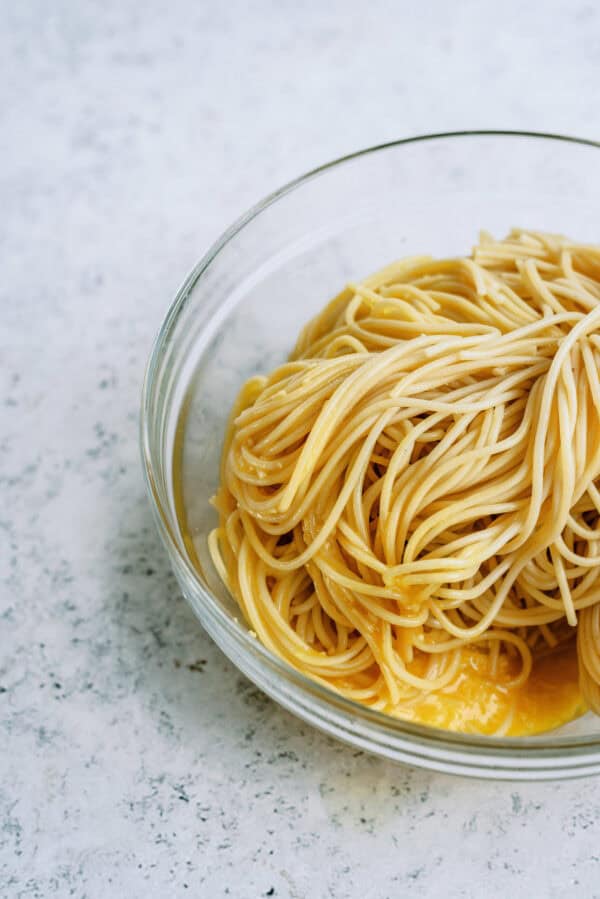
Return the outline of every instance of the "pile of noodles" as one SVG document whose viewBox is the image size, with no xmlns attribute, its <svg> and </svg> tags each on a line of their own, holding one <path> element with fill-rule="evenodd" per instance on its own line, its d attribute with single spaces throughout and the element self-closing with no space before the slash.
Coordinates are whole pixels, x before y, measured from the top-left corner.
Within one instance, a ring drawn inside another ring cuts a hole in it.
<svg viewBox="0 0 600 899">
<path fill-rule="evenodd" d="M 221 485 L 214 500 L 221 521 L 208 542 L 215 565 L 260 641 L 296 668 L 354 700 L 399 716 L 430 692 L 449 687 L 461 676 L 461 648 L 471 646 L 487 656 L 490 677 L 508 657 L 514 685 L 526 682 L 534 659 L 576 637 L 582 690 L 591 707 L 600 712 L 600 488 L 600 247 L 578 244 L 556 235 L 514 229 L 503 242 L 483 234 L 470 259 L 407 258 L 344 290 L 304 329 L 289 360 L 266 377 L 254 377 L 243 387 L 230 420 L 222 458 Z"/>
</svg>

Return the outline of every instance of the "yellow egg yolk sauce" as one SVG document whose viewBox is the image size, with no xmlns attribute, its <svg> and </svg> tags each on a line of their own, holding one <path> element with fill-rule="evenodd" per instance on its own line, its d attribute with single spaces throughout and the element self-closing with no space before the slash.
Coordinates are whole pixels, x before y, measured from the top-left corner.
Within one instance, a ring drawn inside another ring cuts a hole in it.
<svg viewBox="0 0 600 899">
<path fill-rule="evenodd" d="M 506 736 L 530 736 L 557 728 L 587 711 L 578 683 L 578 667 L 576 649 L 574 642 L 569 646 L 549 653 L 534 661 L 530 676 L 524 684 L 514 686 L 507 683 L 516 672 L 511 671 L 511 662 L 505 657 L 500 656 L 494 678 L 490 674 L 487 654 L 476 648 L 465 647 L 461 652 L 461 674 L 457 682 L 450 688 L 429 693 L 412 708 L 399 710 L 396 714 L 406 720 L 458 732 L 491 735 L 499 731 Z M 420 658 L 407 666 L 416 674 L 421 674 L 427 659 Z"/>
</svg>

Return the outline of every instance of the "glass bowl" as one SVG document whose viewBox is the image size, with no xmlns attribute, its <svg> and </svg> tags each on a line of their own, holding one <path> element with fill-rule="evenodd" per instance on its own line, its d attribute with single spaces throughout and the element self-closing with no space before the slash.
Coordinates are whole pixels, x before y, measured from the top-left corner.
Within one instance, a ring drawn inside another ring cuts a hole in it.
<svg viewBox="0 0 600 899">
<path fill-rule="evenodd" d="M 273 193 L 238 220 L 207 253 L 180 288 L 155 342 L 144 383 L 141 430 L 143 464 L 156 519 L 181 588 L 205 629 L 236 666 L 260 688 L 287 709 L 323 731 L 354 746 L 397 761 L 446 772 L 487 778 L 534 779 L 580 776 L 600 772 L 600 719 L 589 714 L 554 732 L 530 738 L 503 738 L 456 734 L 391 718 L 345 699 L 313 682 L 264 648 L 247 627 L 234 601 L 219 581 L 207 552 L 206 539 L 217 518 L 208 501 L 217 486 L 222 437 L 228 412 L 242 382 L 252 374 L 267 371 L 286 358 L 302 325 L 351 279 L 358 279 L 402 256 L 423 253 L 441 256 L 469 253 L 481 227 L 501 238 L 512 225 L 559 232 L 593 243 L 600 239 L 600 146 L 589 141 L 549 135 L 499 132 L 469 132 L 426 136 L 375 147 L 322 166 Z"/>
</svg>

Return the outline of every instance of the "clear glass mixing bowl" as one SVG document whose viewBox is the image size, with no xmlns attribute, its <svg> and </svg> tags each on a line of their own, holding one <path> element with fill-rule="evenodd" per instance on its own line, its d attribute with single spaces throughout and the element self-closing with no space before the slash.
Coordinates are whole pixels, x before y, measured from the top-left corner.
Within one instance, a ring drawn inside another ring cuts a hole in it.
<svg viewBox="0 0 600 899">
<path fill-rule="evenodd" d="M 249 631 L 237 607 L 219 581 L 207 553 L 206 538 L 217 517 L 207 502 L 217 486 L 222 435 L 230 406 L 242 382 L 251 374 L 267 371 L 286 357 L 301 326 L 350 279 L 359 279 L 400 256 L 422 253 L 444 256 L 469 253 L 481 227 L 501 237 L 514 225 L 563 233 L 592 243 L 600 240 L 600 156 L 598 144 L 562 137 L 521 133 L 475 132 L 421 137 L 370 149 L 330 163 L 281 188 L 247 213 L 222 236 L 190 274 L 174 300 L 154 345 L 144 384 L 141 429 L 143 463 L 156 519 L 181 588 L 208 633 L 241 671 L 281 705 L 322 730 L 361 749 L 417 766 L 478 777 L 528 779 L 579 776 L 600 771 L 600 719 L 590 714 L 554 732 L 522 739 L 460 735 L 396 720 L 342 698 L 311 681 L 265 649 Z M 180 524 L 184 505 L 191 533 L 183 534 Z"/>
</svg>

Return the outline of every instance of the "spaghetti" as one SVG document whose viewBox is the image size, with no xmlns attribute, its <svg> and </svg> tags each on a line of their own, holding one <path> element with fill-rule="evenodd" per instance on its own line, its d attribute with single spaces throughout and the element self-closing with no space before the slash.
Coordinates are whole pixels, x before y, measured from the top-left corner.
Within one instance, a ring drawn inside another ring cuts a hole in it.
<svg viewBox="0 0 600 899">
<path fill-rule="evenodd" d="M 580 686 L 588 705 L 600 713 L 600 484 L 600 247 L 578 244 L 559 236 L 515 229 L 501 242 L 483 234 L 471 257 L 441 260 L 424 257 L 407 258 L 343 290 L 305 327 L 289 360 L 266 377 L 254 377 L 244 385 L 232 413 L 223 451 L 220 487 L 214 501 L 221 521 L 208 540 L 215 566 L 262 643 L 310 677 L 359 702 L 399 717 L 425 721 L 419 710 L 433 697 L 459 697 L 469 676 L 498 685 L 507 701 L 491 710 L 486 732 L 523 733 L 526 726 L 515 719 L 515 709 L 542 659 L 547 668 L 576 642 Z"/>
</svg>

